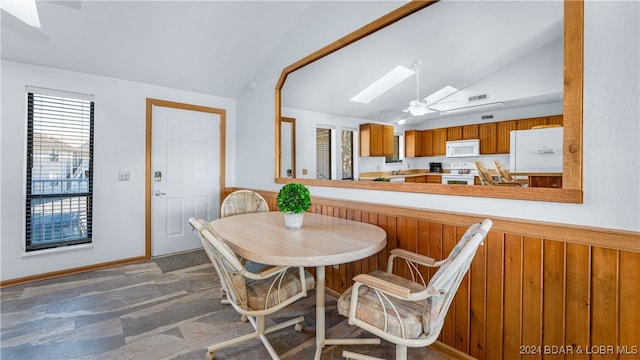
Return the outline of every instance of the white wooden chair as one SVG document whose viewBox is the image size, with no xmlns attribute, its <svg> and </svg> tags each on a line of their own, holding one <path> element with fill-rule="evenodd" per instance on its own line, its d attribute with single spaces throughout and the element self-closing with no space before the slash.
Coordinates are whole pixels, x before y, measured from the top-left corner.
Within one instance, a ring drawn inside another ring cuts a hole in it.
<svg viewBox="0 0 640 360">
<path fill-rule="evenodd" d="M 189 222 L 200 237 L 204 247 L 218 274 L 223 287 L 226 291 L 228 301 L 237 312 L 247 317 L 255 331 L 249 334 L 231 339 L 208 347 L 207 360 L 213 360 L 217 350 L 236 345 L 252 339 L 259 338 L 273 359 L 280 359 L 266 337 L 266 334 L 294 325 L 297 332 L 302 330 L 303 315 L 270 327 L 265 327 L 265 316 L 272 314 L 303 297 L 307 296 L 307 291 L 314 288 L 315 281 L 312 275 L 300 267 L 267 266 L 254 263 L 243 265 L 232 250 L 225 243 L 211 226 L 205 221 L 190 217 Z"/>
<path fill-rule="evenodd" d="M 357 326 L 396 345 L 396 360 L 403 360 L 407 358 L 407 347 L 425 347 L 436 341 L 442 328 L 445 316 L 461 282 L 468 270 L 478 247 L 483 241 L 492 225 L 492 220 L 486 219 L 480 223 L 474 224 L 468 229 L 450 253 L 447 258 L 438 261 L 429 257 L 400 249 L 393 249 L 387 263 L 387 272 L 377 270 L 367 274 L 361 274 L 354 277 L 355 282 L 353 286 L 342 294 L 338 301 L 338 313 L 349 318 L 349 324 Z M 404 259 L 412 280 L 393 274 L 394 259 Z M 349 359 L 378 359 L 370 356 L 344 351 L 343 356 Z M 427 283 L 423 277 L 425 267 L 438 267 L 437 271 Z"/>
<path fill-rule="evenodd" d="M 248 213 L 265 212 L 270 211 L 267 202 L 261 195 L 254 191 L 250 190 L 236 190 L 227 196 L 223 201 L 221 205 L 220 216 L 222 218 L 230 216 Z"/>
<path fill-rule="evenodd" d="M 517 179 L 511 175 L 510 171 L 506 167 L 502 161 L 495 159 L 493 162 L 496 170 L 501 177 L 503 183 L 514 183 L 524 187 L 528 185 L 528 179 Z"/>
<path fill-rule="evenodd" d="M 475 167 L 482 184 L 482 185 L 495 186 L 515 186 L 519 188 L 520 184 L 514 183 L 499 182 L 494 179 L 488 171 L 482 162 L 477 160 L 473 162 Z"/>
</svg>

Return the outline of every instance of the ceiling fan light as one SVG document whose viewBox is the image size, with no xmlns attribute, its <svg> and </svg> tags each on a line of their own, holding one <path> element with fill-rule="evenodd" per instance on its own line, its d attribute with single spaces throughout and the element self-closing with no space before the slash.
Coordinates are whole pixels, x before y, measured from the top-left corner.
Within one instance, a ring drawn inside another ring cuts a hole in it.
<svg viewBox="0 0 640 360">
<path fill-rule="evenodd" d="M 408 109 L 412 116 L 421 116 L 426 114 L 430 111 L 426 105 L 419 102 L 415 100 L 412 100 L 409 105 Z"/>
<path fill-rule="evenodd" d="M 19 1 L 0 1 L 0 7 L 23 22 L 29 25 L 34 27 L 41 28 L 41 26 L 35 1 L 36 0 L 23 0 Z"/>
</svg>

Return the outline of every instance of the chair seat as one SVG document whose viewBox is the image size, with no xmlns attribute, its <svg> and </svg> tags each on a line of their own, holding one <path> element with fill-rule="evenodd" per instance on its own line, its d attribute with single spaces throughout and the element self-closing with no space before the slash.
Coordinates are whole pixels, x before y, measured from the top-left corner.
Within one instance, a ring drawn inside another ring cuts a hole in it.
<svg viewBox="0 0 640 360">
<path fill-rule="evenodd" d="M 402 300 L 391 297 L 387 297 L 395 307 L 398 312 L 400 320 L 391 306 L 386 302 L 384 309 L 376 292 L 371 288 L 362 285 L 359 290 L 358 300 L 356 310 L 356 318 L 368 323 L 395 336 L 402 337 L 401 324 L 405 332 L 405 338 L 410 339 L 415 339 L 423 335 L 423 323 L 424 303 L 407 301 Z M 369 275 L 406 287 L 417 292 L 426 289 L 421 285 L 396 275 L 382 271 L 377 270 L 370 273 Z M 346 317 L 349 316 L 352 289 L 348 288 L 340 297 L 338 301 L 338 313 Z M 385 315 L 385 310 L 387 319 L 387 330 L 384 329 Z"/>
<path fill-rule="evenodd" d="M 255 310 L 261 310 L 265 308 L 265 303 L 270 307 L 280 303 L 289 298 L 297 294 L 301 291 L 299 272 L 299 268 L 289 268 L 286 273 L 281 283 L 276 282 L 272 287 L 273 278 L 261 280 L 250 280 L 246 279 L 246 287 L 247 291 L 246 295 L 249 308 Z M 315 286 L 315 280 L 311 274 L 305 271 L 306 288 L 311 291 Z M 268 295 L 268 303 L 266 301 Z M 251 269 L 253 272 L 255 269 Z"/>
</svg>

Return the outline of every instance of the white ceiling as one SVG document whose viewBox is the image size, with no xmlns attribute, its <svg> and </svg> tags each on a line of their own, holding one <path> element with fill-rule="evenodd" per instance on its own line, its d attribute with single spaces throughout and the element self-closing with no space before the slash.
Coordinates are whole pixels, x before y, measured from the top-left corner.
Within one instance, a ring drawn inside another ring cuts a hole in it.
<svg viewBox="0 0 640 360">
<path fill-rule="evenodd" d="M 102 75 L 219 96 L 235 98 L 251 79 L 309 2 L 297 1 L 73 1 L 64 6 L 51 1 L 38 1 L 37 6 L 42 27 L 41 34 L 16 20 L 2 10 L 2 59 L 22 62 Z"/>
<path fill-rule="evenodd" d="M 559 1 L 441 1 L 335 53 L 313 63 L 289 76 L 283 90 L 283 106 L 331 114 L 346 117 L 389 122 L 399 119 L 410 100 L 416 100 L 416 76 L 411 77 L 367 105 L 348 101 L 353 96 L 398 64 L 410 68 L 420 59 L 420 99 L 447 85 L 462 90 L 443 101 L 442 108 L 469 106 L 468 96 L 488 93 L 489 97 L 484 103 L 503 102 L 505 107 L 562 101 L 562 73 L 563 2 Z M 550 46 L 554 52 L 539 62 L 529 65 L 531 70 L 519 74 L 512 71 L 507 82 L 491 81 L 491 77 L 500 74 L 538 51 L 543 51 Z M 438 112 L 418 118 L 409 117 L 406 123 L 415 126 L 428 119 L 443 116 Z M 542 86 L 538 75 L 548 72 L 555 74 L 551 84 Z"/>
<path fill-rule="evenodd" d="M 396 8 L 404 2 L 395 0 L 383 3 L 334 1 L 315 2 L 307 1 L 37 1 L 42 27 L 41 32 L 29 28 L 2 11 L 1 54 L 4 59 L 107 76 L 218 96 L 236 98 L 253 78 L 266 60 L 293 28 L 298 29 L 317 3 L 336 8 L 322 13 L 338 19 L 359 7 Z M 289 76 L 283 92 L 283 103 L 287 106 L 372 120 L 389 121 L 393 117 L 379 114 L 383 109 L 399 109 L 415 98 L 415 77 L 411 77 L 367 107 L 359 107 L 347 100 L 397 64 L 409 67 L 418 59 L 422 61 L 420 78 L 422 98 L 445 85 L 465 88 L 532 51 L 562 36 L 562 1 L 445 1 L 432 6 L 353 46 L 321 60 Z M 558 93 L 537 98 L 558 100 Z M 387 39 L 381 44 L 380 36 Z"/>
</svg>

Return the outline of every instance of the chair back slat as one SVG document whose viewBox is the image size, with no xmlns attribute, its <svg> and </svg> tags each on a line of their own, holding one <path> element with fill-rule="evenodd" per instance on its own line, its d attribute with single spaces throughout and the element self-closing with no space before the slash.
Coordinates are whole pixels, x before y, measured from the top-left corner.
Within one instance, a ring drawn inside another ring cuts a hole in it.
<svg viewBox="0 0 640 360">
<path fill-rule="evenodd" d="M 245 277 L 243 275 L 245 270 L 242 264 L 233 251 L 224 242 L 213 228 L 205 221 L 191 218 L 189 221 L 197 231 L 206 253 L 213 264 L 217 272 L 223 288 L 225 289 L 228 298 L 237 305 L 244 309 L 248 309 Z"/>
<path fill-rule="evenodd" d="M 269 210 L 268 204 L 264 198 L 261 195 L 254 191 L 248 190 L 236 190 L 225 198 L 221 205 L 220 218 L 242 214 L 261 212 L 268 212 Z"/>
<path fill-rule="evenodd" d="M 423 324 L 425 333 L 430 334 L 439 333 L 443 325 L 446 314 L 464 277 L 468 271 L 476 252 L 492 225 L 492 221 L 487 219 L 480 223 L 474 224 L 468 228 L 468 229 L 452 250 L 447 258 L 430 280 L 428 284 L 428 291 L 434 295 L 425 300 L 424 309 Z"/>
</svg>

